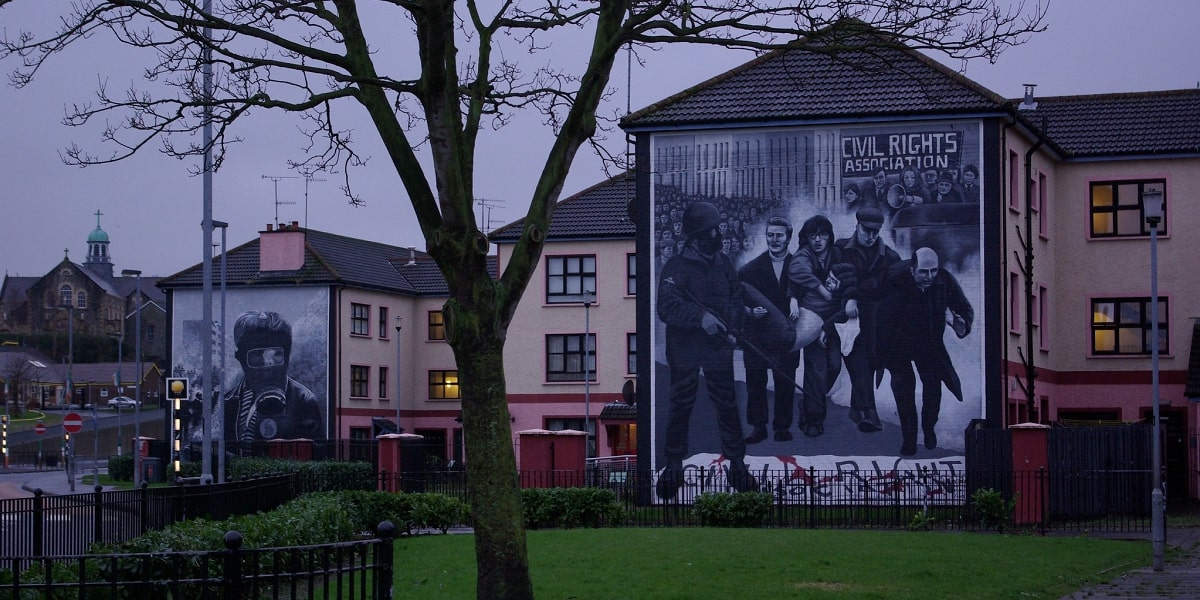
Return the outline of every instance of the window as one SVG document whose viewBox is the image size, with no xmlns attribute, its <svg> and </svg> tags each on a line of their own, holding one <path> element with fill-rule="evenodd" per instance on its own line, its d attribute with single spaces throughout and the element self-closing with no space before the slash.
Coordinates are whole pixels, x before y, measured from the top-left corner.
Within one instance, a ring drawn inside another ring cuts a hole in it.
<svg viewBox="0 0 1200 600">
<path fill-rule="evenodd" d="M 547 381 L 583 381 L 585 369 L 583 344 L 584 334 L 553 334 L 546 336 L 546 351 Z M 589 373 L 589 379 L 594 382 L 596 365 L 595 358 L 595 334 L 590 334 L 588 338 L 587 359 L 586 367 Z"/>
<path fill-rule="evenodd" d="M 1104 298 L 1091 300 L 1092 352 L 1098 355 L 1142 355 L 1151 353 L 1151 324 L 1150 313 L 1151 307 L 1149 298 Z M 1159 351 L 1164 354 L 1168 353 L 1169 339 L 1167 325 L 1168 300 L 1160 297 L 1158 314 L 1159 326 Z"/>
<path fill-rule="evenodd" d="M 1019 278 L 1016 273 L 1009 273 L 1009 328 L 1011 332 L 1019 332 L 1021 324 L 1020 313 L 1020 299 Z"/>
<path fill-rule="evenodd" d="M 72 305 L 73 293 L 71 286 L 65 284 L 60 287 L 60 300 L 59 304 L 64 307 L 68 307 Z"/>
<path fill-rule="evenodd" d="M 1009 155 L 1009 209 L 1020 212 L 1020 194 L 1019 185 L 1020 179 L 1019 175 L 1020 169 L 1018 156 L 1016 152 L 1010 150 Z"/>
<path fill-rule="evenodd" d="M 388 339 L 388 308 L 386 307 L 380 306 L 378 310 L 378 337 L 382 339 Z"/>
<path fill-rule="evenodd" d="M 596 260 L 594 255 L 580 255 L 578 256 L 555 256 L 547 257 L 547 303 L 572 303 L 583 302 L 587 294 L 594 295 L 596 288 Z"/>
<path fill-rule="evenodd" d="M 371 439 L 371 427 L 349 427 L 350 440 L 354 440 L 363 441 Z"/>
<path fill-rule="evenodd" d="M 1040 210 L 1038 217 L 1038 231 L 1040 236 L 1044 238 L 1048 236 L 1048 215 L 1050 208 L 1048 202 L 1047 179 L 1045 173 L 1039 173 L 1038 178 L 1038 194 Z"/>
<path fill-rule="evenodd" d="M 627 272 L 626 295 L 632 296 L 636 295 L 636 254 L 630 252 L 627 256 Z"/>
<path fill-rule="evenodd" d="M 636 333 L 627 333 L 627 373 L 632 374 L 637 374 L 637 352 Z"/>
<path fill-rule="evenodd" d="M 438 310 L 428 312 L 428 339 L 433 341 L 446 340 L 446 335 L 444 317 L 443 311 Z"/>
<path fill-rule="evenodd" d="M 351 397 L 358 398 L 364 398 L 368 397 L 369 366 L 351 365 Z"/>
<path fill-rule="evenodd" d="M 83 291 L 79 291 L 76 295 L 76 304 L 77 308 L 82 309 L 87 309 L 87 294 Z"/>
<path fill-rule="evenodd" d="M 1163 200 L 1165 208 L 1165 180 L 1137 181 L 1092 182 L 1090 190 L 1091 235 L 1095 237 L 1115 237 L 1148 236 L 1149 232 L 1143 214 L 1143 196 L 1147 186 L 1155 186 L 1163 191 Z M 1164 209 L 1164 217 L 1158 228 L 1159 233 L 1166 233 L 1167 216 Z"/>
<path fill-rule="evenodd" d="M 351 305 L 351 334 L 365 336 L 369 335 L 369 305 L 353 303 Z"/>
<path fill-rule="evenodd" d="M 1043 351 L 1049 351 L 1048 312 L 1048 289 L 1044 286 L 1038 286 L 1037 311 L 1039 315 L 1039 349 Z"/>
<path fill-rule="evenodd" d="M 552 431 L 561 431 L 566 430 L 585 431 L 585 418 L 545 418 L 545 429 Z M 587 442 L 587 457 L 593 457 L 596 453 L 596 420 L 594 417 L 586 422 Z"/>
<path fill-rule="evenodd" d="M 459 399 L 460 397 L 458 374 L 457 370 L 432 370 L 428 372 L 429 376 L 429 399 Z"/>
<path fill-rule="evenodd" d="M 388 368 L 384 366 L 380 366 L 378 369 L 378 399 L 387 399 Z"/>
</svg>

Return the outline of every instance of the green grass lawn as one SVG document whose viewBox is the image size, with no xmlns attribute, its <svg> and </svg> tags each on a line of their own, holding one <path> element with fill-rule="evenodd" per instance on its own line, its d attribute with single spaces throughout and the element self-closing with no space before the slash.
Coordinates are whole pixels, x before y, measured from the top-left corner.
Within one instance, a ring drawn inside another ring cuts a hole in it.
<svg viewBox="0 0 1200 600">
<path fill-rule="evenodd" d="M 44 413 L 34 410 L 28 410 L 21 414 L 21 418 L 10 417 L 9 432 L 14 433 L 21 431 L 32 430 L 39 421 L 50 427 L 61 423 L 63 415 L 58 413 Z"/>
<path fill-rule="evenodd" d="M 734 529 L 693 528 L 689 529 L 619 529 L 530 531 L 527 537 L 535 595 L 541 599 L 583 599 L 832 598 L 920 599 L 955 598 L 1058 598 L 1087 584 L 1109 580 L 1127 570 L 1148 564 L 1150 552 L 1148 543 L 1081 538 L 1018 536 L 967 533 L 881 532 L 832 530 Z M 396 597 L 408 599 L 474 599 L 475 568 L 472 535 L 407 537 L 396 541 Z"/>
<path fill-rule="evenodd" d="M 111 486 L 120 489 L 133 489 L 133 481 L 127 481 L 115 480 L 105 473 L 101 473 L 99 476 L 100 485 L 107 487 Z M 93 476 L 90 472 L 81 476 L 80 480 L 82 485 L 92 486 L 95 484 L 92 482 Z M 158 482 L 147 485 L 151 488 L 171 486 L 169 482 Z"/>
</svg>

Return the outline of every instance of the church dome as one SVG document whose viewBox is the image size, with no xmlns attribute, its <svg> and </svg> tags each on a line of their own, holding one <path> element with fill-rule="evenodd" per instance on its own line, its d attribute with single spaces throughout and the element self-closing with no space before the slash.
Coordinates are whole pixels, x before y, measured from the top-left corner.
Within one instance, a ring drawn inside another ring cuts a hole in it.
<svg viewBox="0 0 1200 600">
<path fill-rule="evenodd" d="M 89 235 L 87 239 L 87 243 L 97 243 L 99 242 L 106 243 L 110 242 L 108 234 L 98 226 Z"/>
</svg>

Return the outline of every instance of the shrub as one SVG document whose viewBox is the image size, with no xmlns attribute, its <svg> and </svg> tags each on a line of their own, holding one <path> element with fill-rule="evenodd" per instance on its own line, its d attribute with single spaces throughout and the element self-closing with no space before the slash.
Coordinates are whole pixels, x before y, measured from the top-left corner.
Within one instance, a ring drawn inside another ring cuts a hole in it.
<svg viewBox="0 0 1200 600">
<path fill-rule="evenodd" d="M 111 479 L 119 481 L 132 481 L 134 472 L 134 458 L 132 455 L 124 456 L 110 456 L 107 463 L 108 473 Z"/>
<path fill-rule="evenodd" d="M 302 461 L 266 458 L 237 458 L 229 461 L 227 468 L 229 479 L 236 480 L 249 479 L 275 475 L 296 474 L 302 492 L 332 491 L 339 490 L 370 490 L 376 487 L 376 477 L 374 468 L 369 462 L 314 461 Z"/>
<path fill-rule="evenodd" d="M 994 529 L 1001 532 L 1010 520 L 1016 503 L 1016 494 L 1012 499 L 1006 500 L 1001 492 L 991 488 L 979 488 L 971 495 L 977 517 L 981 526 L 986 529 Z"/>
<path fill-rule="evenodd" d="M 469 512 L 465 503 L 456 498 L 436 493 L 404 494 L 410 502 L 412 523 L 417 527 L 427 529 L 436 529 L 445 534 L 450 527 L 466 523 Z"/>
<path fill-rule="evenodd" d="M 698 496 L 693 506 L 693 510 L 703 526 L 728 527 L 759 527 L 767 518 L 773 505 L 772 494 L 764 492 L 741 492 L 737 493 L 705 493 Z"/>
<path fill-rule="evenodd" d="M 622 516 L 622 508 L 616 499 L 615 493 L 608 489 L 592 488 L 530 488 L 522 490 L 523 517 L 526 527 L 532 529 L 552 527 L 564 528 L 587 527 L 596 527 L 619 522 Z"/>
</svg>

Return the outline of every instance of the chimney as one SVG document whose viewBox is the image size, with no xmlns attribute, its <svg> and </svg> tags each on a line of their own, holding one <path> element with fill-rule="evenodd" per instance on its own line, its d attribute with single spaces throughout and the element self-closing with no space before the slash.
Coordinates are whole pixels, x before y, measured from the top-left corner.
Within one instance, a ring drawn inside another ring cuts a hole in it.
<svg viewBox="0 0 1200 600">
<path fill-rule="evenodd" d="M 266 231 L 269 232 L 273 231 L 273 225 L 270 223 L 269 222 L 266 226 Z"/>
<path fill-rule="evenodd" d="M 260 232 L 259 265 L 259 272 L 284 271 L 294 271 L 300 269 L 304 264 L 305 236 L 303 232 L 290 228 L 285 224 L 280 224 L 277 230 L 273 230 L 272 224 L 268 224 L 265 231 Z"/>
<path fill-rule="evenodd" d="M 1037 108 L 1038 104 L 1034 97 L 1034 89 L 1038 86 L 1035 84 L 1027 83 L 1023 85 L 1025 89 L 1024 95 L 1024 99 L 1018 107 L 1019 110 L 1034 110 Z"/>
</svg>

